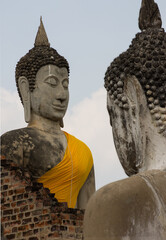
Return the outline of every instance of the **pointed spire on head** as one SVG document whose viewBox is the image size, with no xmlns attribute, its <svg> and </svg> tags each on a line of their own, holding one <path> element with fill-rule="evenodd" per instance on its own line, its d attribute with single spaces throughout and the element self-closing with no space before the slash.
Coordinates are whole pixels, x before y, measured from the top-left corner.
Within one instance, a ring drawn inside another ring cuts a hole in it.
<svg viewBox="0 0 166 240">
<path fill-rule="evenodd" d="M 38 46 L 50 46 L 50 43 L 49 43 L 47 35 L 42 21 L 42 17 L 40 17 L 40 25 L 38 29 L 37 35 L 36 36 L 34 45 L 35 47 Z"/>
<path fill-rule="evenodd" d="M 140 30 L 145 30 L 149 28 L 161 28 L 162 24 L 162 22 L 160 12 L 158 6 L 154 1 L 155 0 L 142 0 L 142 2 L 139 17 L 139 26 Z"/>
</svg>

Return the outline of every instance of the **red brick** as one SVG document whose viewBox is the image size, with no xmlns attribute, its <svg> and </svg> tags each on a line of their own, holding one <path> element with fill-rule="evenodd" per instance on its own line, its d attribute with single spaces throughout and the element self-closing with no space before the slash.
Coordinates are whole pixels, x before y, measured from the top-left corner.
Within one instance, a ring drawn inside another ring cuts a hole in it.
<svg viewBox="0 0 166 240">
<path fill-rule="evenodd" d="M 43 203 L 40 202 L 39 204 L 37 201 L 36 205 L 36 209 L 39 209 L 43 208 Z"/>
<path fill-rule="evenodd" d="M 73 225 L 70 220 L 63 220 L 63 225 Z"/>
<path fill-rule="evenodd" d="M 82 228 L 84 212 L 80 210 L 76 209 L 68 209 L 65 204 L 55 204 L 55 206 L 51 206 L 52 200 L 50 200 L 49 190 L 45 191 L 41 188 L 36 187 L 36 189 L 33 188 L 31 184 L 27 183 L 24 179 L 20 181 L 19 176 L 15 181 L 13 180 L 16 173 L 15 170 L 11 172 L 12 177 L 8 177 L 4 174 L 5 177 L 3 178 L 2 187 L 7 188 L 8 185 L 8 191 L 4 191 L 2 194 L 2 205 L 4 210 L 11 210 L 13 211 L 11 215 L 5 215 L 2 219 L 2 224 L 4 228 L 8 230 L 7 235 L 12 239 L 32 240 L 61 239 L 63 237 L 67 239 L 82 239 Z M 9 175 L 10 174 L 11 170 L 8 170 Z M 48 205 L 43 207 L 43 204 Z M 8 164 L 10 165 L 10 161 Z M 36 222 L 34 221 L 36 218 Z"/>
<path fill-rule="evenodd" d="M 69 220 L 70 219 L 70 215 L 68 214 L 61 213 L 60 215 L 62 219 Z"/>
<path fill-rule="evenodd" d="M 39 229 L 34 229 L 33 232 L 35 234 L 37 234 L 39 231 Z"/>
<path fill-rule="evenodd" d="M 6 203 L 8 204 L 3 204 L 1 207 L 2 210 L 5 210 L 11 208 L 10 205 L 10 203 Z"/>
<path fill-rule="evenodd" d="M 24 206 L 28 203 L 26 202 L 28 201 L 22 200 L 17 202 L 17 206 Z"/>
<path fill-rule="evenodd" d="M 25 192 L 25 188 L 17 188 L 19 189 L 15 189 L 15 193 L 18 194 L 24 193 Z M 19 182 L 18 185 L 19 187 Z M 13 187 L 14 187 L 14 186 L 13 185 Z"/>
<path fill-rule="evenodd" d="M 3 180 L 3 183 L 9 183 L 11 181 L 9 180 L 11 179 L 7 178 Z"/>
<path fill-rule="evenodd" d="M 10 240 L 11 239 L 15 239 L 15 234 L 9 234 L 11 235 L 6 235 L 6 238 Z"/>
<path fill-rule="evenodd" d="M 1 220 L 3 222 L 11 221 L 10 220 L 11 216 L 4 216 L 6 217 L 2 217 Z"/>
<path fill-rule="evenodd" d="M 3 190 L 7 190 L 8 189 L 8 185 L 3 185 L 2 188 Z"/>
<path fill-rule="evenodd" d="M 56 220 L 52 220 L 52 224 L 59 224 L 59 226 L 62 222 L 62 220 L 60 219 L 54 219 Z"/>
<path fill-rule="evenodd" d="M 13 227 L 15 228 L 12 228 L 12 233 L 17 232 L 17 227 Z"/>
<path fill-rule="evenodd" d="M 12 232 L 10 228 L 4 228 L 3 232 L 5 236 L 7 234 L 8 234 Z"/>
<path fill-rule="evenodd" d="M 24 196 L 24 194 L 21 194 L 17 195 L 17 200 L 22 200 Z"/>
<path fill-rule="evenodd" d="M 76 219 L 79 220 L 83 220 L 84 219 L 84 215 L 80 214 L 81 215 L 75 215 L 77 216 Z"/>
<path fill-rule="evenodd" d="M 10 174 L 7 172 L 2 172 L 1 174 L 1 178 L 4 178 L 8 176 Z"/>
<path fill-rule="evenodd" d="M 29 217 L 31 213 L 30 212 L 26 212 L 25 215 L 25 217 Z"/>
<path fill-rule="evenodd" d="M 75 227 L 74 226 L 70 226 L 68 227 L 69 231 L 69 232 L 74 233 L 75 233 Z"/>
<path fill-rule="evenodd" d="M 12 202 L 11 205 L 13 209 L 16 205 L 16 202 Z"/>
<path fill-rule="evenodd" d="M 1 196 L 5 197 L 9 194 L 8 193 L 7 191 L 4 191 L 0 193 L 3 195 Z"/>
<path fill-rule="evenodd" d="M 41 219 L 44 220 L 49 220 L 50 219 L 50 215 L 48 214 L 44 215 L 41 215 Z"/>
<path fill-rule="evenodd" d="M 34 228 L 34 224 L 30 224 L 30 228 L 33 229 Z"/>
<path fill-rule="evenodd" d="M 60 237 L 60 235 L 58 231 L 57 232 L 51 233 L 48 235 L 48 238 L 56 237 Z"/>
<path fill-rule="evenodd" d="M 20 212 L 19 208 L 15 208 L 14 211 L 14 213 L 19 213 Z"/>
<path fill-rule="evenodd" d="M 20 226 L 18 227 L 18 231 L 22 231 L 29 230 L 29 226 L 27 225 L 23 225 L 25 226 Z"/>
<path fill-rule="evenodd" d="M 25 218 L 27 219 L 23 219 L 22 222 L 23 225 L 29 223 L 31 223 L 32 219 L 30 218 Z"/>
<path fill-rule="evenodd" d="M 11 209 L 7 210 L 4 210 L 3 212 L 3 216 L 10 215 L 14 214 L 13 213 L 13 210 Z"/>
<path fill-rule="evenodd" d="M 44 227 L 45 223 L 43 222 L 38 222 L 40 223 L 35 223 L 35 228 L 37 228 Z"/>
<path fill-rule="evenodd" d="M 34 208 L 34 204 L 30 204 L 29 207 L 30 210 L 33 210 Z"/>
<path fill-rule="evenodd" d="M 17 215 L 12 215 L 11 218 L 11 220 L 16 220 L 17 219 Z"/>
<path fill-rule="evenodd" d="M 47 214 L 48 213 L 48 209 L 43 209 L 43 214 Z"/>
<path fill-rule="evenodd" d="M 10 222 L 10 221 L 7 223 L 5 223 L 5 227 L 8 226 L 14 227 L 20 225 L 22 223 L 20 222 L 22 221 L 18 220 L 16 221 L 12 222 L 14 221 Z"/>
<path fill-rule="evenodd" d="M 32 232 L 34 231 L 30 230 L 26 232 L 23 232 L 23 236 L 25 237 L 26 236 L 30 236 L 34 233 Z"/>
<path fill-rule="evenodd" d="M 26 206 L 20 207 L 20 212 L 23 212 L 27 211 L 29 206 L 27 204 Z"/>
<path fill-rule="evenodd" d="M 39 210 L 34 210 L 32 213 L 33 216 L 37 215 L 41 215 L 42 214 L 42 210 L 41 209 Z"/>
</svg>

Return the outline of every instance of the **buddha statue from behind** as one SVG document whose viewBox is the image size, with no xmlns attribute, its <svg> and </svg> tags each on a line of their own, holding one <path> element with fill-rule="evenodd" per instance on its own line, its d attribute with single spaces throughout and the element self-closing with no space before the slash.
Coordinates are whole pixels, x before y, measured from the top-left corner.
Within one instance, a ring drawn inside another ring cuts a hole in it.
<svg viewBox="0 0 166 240">
<path fill-rule="evenodd" d="M 85 240 L 165 240 L 166 238 L 166 33 L 161 27 L 161 19 L 157 4 L 152 0 L 143 0 L 140 12 L 139 25 L 142 31 L 136 35 L 127 51 L 123 53 L 112 62 L 108 68 L 105 75 L 105 85 L 107 92 L 107 107 L 110 117 L 115 145 L 119 159 L 125 171 L 129 178 L 108 184 L 97 191 L 92 197 L 89 202 L 85 213 L 84 224 L 84 230 Z"/>
<path fill-rule="evenodd" d="M 36 37 L 34 47 L 23 57 L 18 62 L 16 68 L 16 83 L 19 95 L 23 104 L 24 110 L 25 120 L 28 124 L 27 128 L 18 129 L 5 133 L 1 138 L 1 153 L 6 159 L 14 161 L 20 167 L 28 171 L 36 181 L 43 183 L 43 186 L 50 189 L 50 192 L 55 194 L 55 198 L 60 202 L 67 202 L 68 207 L 74 208 L 76 206 L 84 209 L 90 196 L 94 193 L 95 188 L 93 162 L 92 155 L 88 147 L 81 141 L 66 132 L 62 131 L 63 123 L 63 118 L 67 109 L 69 98 L 69 66 L 67 61 L 64 57 L 60 56 L 56 50 L 50 47 L 46 33 L 41 19 L 40 26 Z"/>
</svg>

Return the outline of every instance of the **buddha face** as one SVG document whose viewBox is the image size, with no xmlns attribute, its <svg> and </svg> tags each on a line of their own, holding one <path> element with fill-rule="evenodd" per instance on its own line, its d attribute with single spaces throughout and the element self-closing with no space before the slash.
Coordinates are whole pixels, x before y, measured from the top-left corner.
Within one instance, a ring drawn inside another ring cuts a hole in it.
<svg viewBox="0 0 166 240">
<path fill-rule="evenodd" d="M 45 118 L 55 121 L 57 121 L 61 120 L 64 116 L 66 112 L 68 104 L 69 98 L 69 93 L 68 86 L 69 82 L 68 77 L 68 72 L 66 68 L 60 68 L 54 65 L 46 65 L 42 67 L 41 67 L 37 73 L 36 76 L 35 88 L 33 92 L 31 94 L 31 109 L 32 113 L 34 113 Z"/>
</svg>

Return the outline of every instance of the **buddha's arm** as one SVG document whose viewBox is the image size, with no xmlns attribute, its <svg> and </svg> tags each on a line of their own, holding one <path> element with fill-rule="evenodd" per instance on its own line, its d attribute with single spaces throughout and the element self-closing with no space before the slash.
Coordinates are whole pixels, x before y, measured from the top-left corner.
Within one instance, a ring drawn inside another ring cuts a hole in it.
<svg viewBox="0 0 166 240">
<path fill-rule="evenodd" d="M 22 145 L 18 140 L 14 138 L 13 134 L 12 134 L 9 132 L 4 134 L 1 137 L 1 154 L 5 159 L 10 160 L 11 160 L 17 164 L 19 165 L 17 166 L 22 166 L 23 164 L 23 150 Z"/>
<path fill-rule="evenodd" d="M 83 209 L 85 209 L 88 201 L 92 195 L 95 191 L 95 181 L 94 166 L 93 166 L 84 184 L 79 193 L 77 201 L 77 207 Z"/>
</svg>

